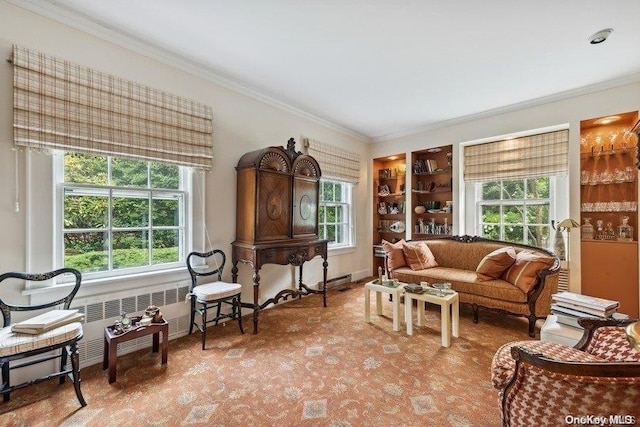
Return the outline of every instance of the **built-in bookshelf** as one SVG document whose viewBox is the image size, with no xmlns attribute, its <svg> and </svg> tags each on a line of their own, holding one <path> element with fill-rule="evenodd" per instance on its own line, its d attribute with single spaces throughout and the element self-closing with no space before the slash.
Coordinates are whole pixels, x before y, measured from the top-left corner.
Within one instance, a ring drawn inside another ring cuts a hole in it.
<svg viewBox="0 0 640 427">
<path fill-rule="evenodd" d="M 453 205 L 452 178 L 452 146 L 448 145 L 412 152 L 411 173 L 411 239 L 417 240 L 452 234 L 453 223 L 452 218 Z"/>
<path fill-rule="evenodd" d="M 395 242 L 405 237 L 407 216 L 406 195 L 406 154 L 399 154 L 380 158 L 373 160 L 374 193 L 373 198 L 374 202 L 373 211 L 373 241 L 374 245 L 373 258 L 373 271 L 377 274 L 378 267 L 384 267 L 384 253 L 381 249 L 382 240 Z"/>
</svg>

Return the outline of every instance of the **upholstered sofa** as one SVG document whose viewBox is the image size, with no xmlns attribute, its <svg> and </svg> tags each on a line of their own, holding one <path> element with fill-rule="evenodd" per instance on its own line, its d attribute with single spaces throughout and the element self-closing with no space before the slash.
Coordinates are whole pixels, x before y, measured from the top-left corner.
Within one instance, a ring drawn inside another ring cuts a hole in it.
<svg viewBox="0 0 640 427">
<path fill-rule="evenodd" d="M 581 424 L 596 425 L 635 425 L 640 419 L 640 351 L 634 349 L 627 339 L 624 327 L 634 320 L 581 318 L 579 322 L 584 329 L 583 338 L 573 347 L 551 342 L 535 341 L 523 341 L 507 343 L 499 349 L 494 356 L 491 369 L 492 382 L 498 393 L 503 425 L 511 427 L 528 426 L 550 427 Z"/>
<path fill-rule="evenodd" d="M 551 252 L 535 247 L 485 239 L 474 236 L 451 236 L 421 241 L 398 242 L 394 243 L 383 242 L 386 254 L 386 262 L 390 277 L 406 283 L 435 282 L 449 282 L 459 294 L 460 302 L 469 304 L 473 307 L 474 322 L 478 323 L 478 308 L 482 307 L 527 317 L 529 324 L 528 331 L 530 336 L 534 338 L 536 320 L 544 318 L 550 313 L 551 295 L 557 291 L 560 263 L 559 258 Z M 431 253 L 423 263 L 407 262 L 411 249 L 426 245 Z"/>
</svg>

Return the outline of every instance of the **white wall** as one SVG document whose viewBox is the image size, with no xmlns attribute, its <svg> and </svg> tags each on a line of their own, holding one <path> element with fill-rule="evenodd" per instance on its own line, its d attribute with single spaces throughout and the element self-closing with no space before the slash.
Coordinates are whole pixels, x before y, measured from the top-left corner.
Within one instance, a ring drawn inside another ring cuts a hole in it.
<svg viewBox="0 0 640 427">
<path fill-rule="evenodd" d="M 580 137 L 579 132 L 581 120 L 630 111 L 640 110 L 640 81 L 621 86 L 518 110 L 441 127 L 419 133 L 374 144 L 372 158 L 405 152 L 409 159 L 411 151 L 453 143 L 454 165 L 454 173 L 461 184 L 461 159 L 460 144 L 472 141 L 487 139 L 568 124 L 569 130 L 569 217 L 576 219 L 580 219 L 580 185 L 579 181 L 580 161 Z M 576 231 L 570 235 L 570 289 L 579 293 L 580 287 L 580 233 Z M 454 224 L 464 224 L 463 210 L 455 208 Z M 461 207 L 464 201 L 460 200 L 461 188 L 454 192 L 454 206 Z"/>
<path fill-rule="evenodd" d="M 363 160 L 362 183 L 355 188 L 356 207 L 369 206 L 368 177 L 369 144 L 314 121 L 266 104 L 190 74 L 22 9 L 0 0 L 0 58 L 8 58 L 13 43 L 42 52 L 210 105 L 214 112 L 214 146 L 215 154 L 213 172 L 206 174 L 206 226 L 212 246 L 221 248 L 230 255 L 231 243 L 235 238 L 236 163 L 243 153 L 270 146 L 282 146 L 292 136 L 299 142 L 302 135 L 358 152 Z M 14 212 L 15 173 L 12 137 L 12 65 L 3 60 L 0 64 L 0 235 L 0 271 L 24 271 L 28 265 L 26 244 L 27 222 L 25 205 L 19 213 Z M 370 269 L 371 239 L 369 210 L 358 208 L 356 240 L 358 245 L 354 251 L 329 256 L 329 277 Z M 291 284 L 291 267 L 268 265 L 261 270 L 262 299 L 268 298 Z M 244 283 L 243 300 L 252 302 L 253 296 L 251 267 L 240 266 L 239 282 Z M 305 264 L 304 277 L 306 283 L 315 284 L 322 276 L 321 259 Z M 20 165 L 19 170 L 20 200 L 27 200 L 25 186 L 25 153 L 19 153 Z M 10 293 L 15 297 L 21 297 L 21 289 L 15 285 L 12 289 L 3 289 L 3 297 Z M 49 204 L 45 203 L 37 209 L 50 209 Z M 230 280 L 230 268 L 228 266 L 225 279 Z M 105 290 L 114 290 L 106 284 Z"/>
</svg>

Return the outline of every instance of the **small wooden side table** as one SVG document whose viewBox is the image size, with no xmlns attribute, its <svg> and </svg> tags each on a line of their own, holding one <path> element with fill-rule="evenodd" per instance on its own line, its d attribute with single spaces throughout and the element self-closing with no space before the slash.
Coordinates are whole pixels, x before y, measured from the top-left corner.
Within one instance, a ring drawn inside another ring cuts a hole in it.
<svg viewBox="0 0 640 427">
<path fill-rule="evenodd" d="M 147 326 L 141 326 L 122 334 L 115 334 L 112 327 L 105 327 L 104 338 L 103 370 L 109 368 L 109 382 L 110 384 L 116 381 L 117 344 L 151 334 L 153 334 L 152 352 L 158 352 L 159 348 L 159 336 L 162 332 L 162 360 L 161 364 L 166 364 L 168 357 L 168 322 L 164 319 L 162 323 L 153 323 Z"/>
</svg>

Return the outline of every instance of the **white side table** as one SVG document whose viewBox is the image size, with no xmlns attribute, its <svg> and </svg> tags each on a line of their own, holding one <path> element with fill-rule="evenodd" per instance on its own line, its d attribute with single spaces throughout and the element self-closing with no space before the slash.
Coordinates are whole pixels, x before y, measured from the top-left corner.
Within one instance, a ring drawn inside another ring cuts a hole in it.
<svg viewBox="0 0 640 427">
<path fill-rule="evenodd" d="M 417 326 L 423 326 L 425 322 L 424 309 L 422 302 L 427 302 L 440 305 L 441 309 L 441 345 L 444 347 L 450 347 L 450 336 L 459 337 L 459 296 L 456 291 L 451 294 L 447 294 L 442 297 L 425 292 L 420 294 L 405 292 L 405 318 L 407 335 L 413 335 L 413 321 L 412 314 L 413 300 L 417 301 L 417 309 L 418 313 Z"/>
<path fill-rule="evenodd" d="M 364 289 L 365 307 L 364 318 L 365 322 L 370 322 L 370 292 L 374 290 L 376 299 L 376 314 L 381 317 L 382 313 L 382 294 L 391 294 L 393 312 L 393 331 L 399 331 L 400 327 L 400 297 L 404 292 L 404 283 L 401 283 L 396 287 L 387 286 L 374 283 L 376 281 L 372 281 L 365 284 Z"/>
</svg>

